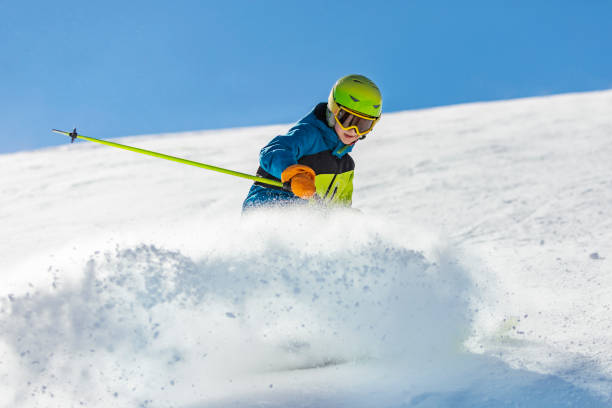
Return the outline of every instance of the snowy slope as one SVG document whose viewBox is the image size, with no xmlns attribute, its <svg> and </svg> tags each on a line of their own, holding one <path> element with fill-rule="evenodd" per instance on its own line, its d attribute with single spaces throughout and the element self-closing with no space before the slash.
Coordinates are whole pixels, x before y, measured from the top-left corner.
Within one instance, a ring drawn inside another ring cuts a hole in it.
<svg viewBox="0 0 612 408">
<path fill-rule="evenodd" d="M 385 115 L 375 132 L 355 148 L 356 171 L 354 205 L 364 212 L 269 211 L 242 219 L 239 208 L 251 182 L 86 142 L 48 149 L 0 156 L 0 283 L 0 406 L 134 406 L 157 407 L 330 406 L 365 407 L 612 406 L 612 217 L 612 91 L 455 106 Z M 259 148 L 290 125 L 120 138 L 122 143 L 254 174 Z"/>
</svg>

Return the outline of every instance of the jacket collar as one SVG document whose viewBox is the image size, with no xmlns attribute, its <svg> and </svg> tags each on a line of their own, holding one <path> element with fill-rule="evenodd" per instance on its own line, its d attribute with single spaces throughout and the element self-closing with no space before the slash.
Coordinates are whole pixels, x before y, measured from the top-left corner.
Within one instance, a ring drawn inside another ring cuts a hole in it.
<svg viewBox="0 0 612 408">
<path fill-rule="evenodd" d="M 309 114 L 297 123 L 307 123 L 315 126 L 320 130 L 324 140 L 329 149 L 332 150 L 332 154 L 337 157 L 342 157 L 353 150 L 354 145 L 347 146 L 339 139 L 334 129 L 328 126 L 326 118 L 327 103 L 323 102 L 318 104 L 317 104 Z"/>
</svg>

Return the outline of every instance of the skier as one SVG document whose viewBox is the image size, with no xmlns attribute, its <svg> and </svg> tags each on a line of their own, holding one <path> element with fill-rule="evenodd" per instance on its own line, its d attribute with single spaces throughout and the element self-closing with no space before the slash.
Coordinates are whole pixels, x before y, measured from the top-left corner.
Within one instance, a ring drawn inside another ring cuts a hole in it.
<svg viewBox="0 0 612 408">
<path fill-rule="evenodd" d="M 348 153 L 352 150 L 357 141 L 363 139 L 373 128 L 380 118 L 382 110 L 382 96 L 377 86 L 369 79 L 361 75 L 349 75 L 339 79 L 332 88 L 327 103 L 323 102 L 315 106 L 311 113 L 302 119 L 284 135 L 275 137 L 260 151 L 260 166 L 257 172 L 257 176 L 279 180 L 284 184 L 284 188 L 276 187 L 256 182 L 252 186 L 243 204 L 243 212 L 258 207 L 316 202 L 329 206 L 339 206 L 350 207 L 352 202 L 354 162 Z"/>
</svg>

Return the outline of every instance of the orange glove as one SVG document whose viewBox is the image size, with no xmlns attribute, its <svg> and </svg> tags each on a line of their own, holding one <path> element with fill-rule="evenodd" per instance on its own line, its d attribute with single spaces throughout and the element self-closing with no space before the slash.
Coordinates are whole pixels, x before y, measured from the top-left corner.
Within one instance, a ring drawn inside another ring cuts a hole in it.
<svg viewBox="0 0 612 408">
<path fill-rule="evenodd" d="M 289 183 L 292 192 L 297 196 L 303 199 L 311 198 L 316 192 L 315 182 L 315 173 L 313 169 L 305 165 L 296 164 L 288 167 L 281 173 L 281 181 L 284 183 Z"/>
</svg>

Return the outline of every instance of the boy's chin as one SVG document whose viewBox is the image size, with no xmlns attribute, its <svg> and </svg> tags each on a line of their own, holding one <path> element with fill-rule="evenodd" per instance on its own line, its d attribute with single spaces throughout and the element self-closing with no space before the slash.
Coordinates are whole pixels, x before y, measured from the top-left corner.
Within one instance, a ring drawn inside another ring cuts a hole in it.
<svg viewBox="0 0 612 408">
<path fill-rule="evenodd" d="M 351 138 L 343 137 L 339 139 L 346 145 L 353 145 L 360 139 L 358 138 Z"/>
</svg>

